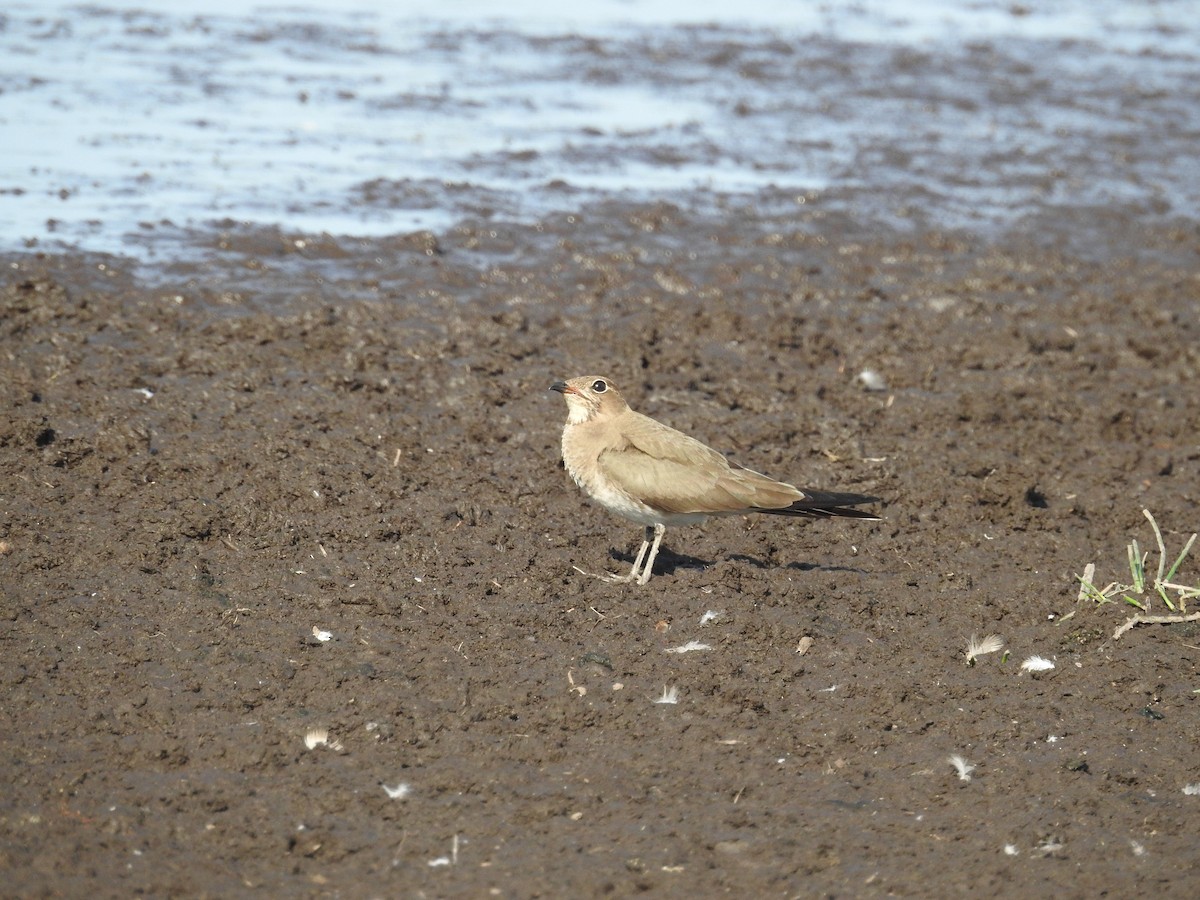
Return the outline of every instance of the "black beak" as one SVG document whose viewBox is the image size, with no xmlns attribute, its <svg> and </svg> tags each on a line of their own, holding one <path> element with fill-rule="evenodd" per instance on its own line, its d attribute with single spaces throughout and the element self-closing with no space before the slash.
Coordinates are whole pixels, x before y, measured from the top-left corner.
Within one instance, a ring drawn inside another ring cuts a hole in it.
<svg viewBox="0 0 1200 900">
<path fill-rule="evenodd" d="M 548 389 L 554 391 L 566 394 L 568 386 L 565 381 L 559 381 L 552 384 Z"/>
</svg>

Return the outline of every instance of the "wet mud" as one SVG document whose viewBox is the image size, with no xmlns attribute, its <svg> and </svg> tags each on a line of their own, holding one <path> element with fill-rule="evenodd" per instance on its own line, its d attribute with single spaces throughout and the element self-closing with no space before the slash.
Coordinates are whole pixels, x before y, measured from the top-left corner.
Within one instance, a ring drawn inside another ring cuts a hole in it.
<svg viewBox="0 0 1200 900">
<path fill-rule="evenodd" d="M 803 219 L 611 202 L 525 224 L 473 221 L 446 232 L 367 241 L 232 227 L 196 236 L 198 253 L 151 271 L 124 259 L 73 252 L 8 253 L 3 260 L 0 448 L 5 722 L 0 854 L 8 889 L 22 896 L 628 896 L 637 893 L 753 896 L 1196 895 L 1197 758 L 1197 625 L 1143 625 L 1113 639 L 1132 607 L 1079 601 L 1077 576 L 1092 561 L 1100 584 L 1126 577 L 1125 546 L 1134 537 L 1157 558 L 1143 508 L 1155 515 L 1172 555 L 1199 525 L 1200 423 L 1197 234 L 1193 223 L 1146 228 L 1133 213 L 1089 221 L 1091 254 L 1072 249 L 1077 223 L 1067 215 L 991 241 L 937 229 L 896 234 L 807 208 Z M 646 587 L 608 585 L 572 570 L 627 567 L 641 531 L 587 502 L 560 467 L 558 441 L 565 410 L 550 382 L 590 371 L 610 375 L 636 408 L 702 438 L 744 465 L 806 485 L 882 496 L 883 522 L 800 523 L 741 517 L 671 530 Z M 965 665 L 968 638 L 997 633 L 1007 648 Z M 1032 654 L 1055 663 L 1042 674 L 1020 668 Z M 957 753 L 976 767 L 964 781 L 948 759 Z M 1179 578 L 1200 581 L 1195 558 Z"/>
</svg>

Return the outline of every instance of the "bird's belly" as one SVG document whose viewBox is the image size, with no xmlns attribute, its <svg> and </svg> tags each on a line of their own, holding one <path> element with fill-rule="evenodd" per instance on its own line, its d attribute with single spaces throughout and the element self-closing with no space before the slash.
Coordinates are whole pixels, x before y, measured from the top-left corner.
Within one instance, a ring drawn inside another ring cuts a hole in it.
<svg viewBox="0 0 1200 900">
<path fill-rule="evenodd" d="M 708 517 L 705 513 L 671 513 L 655 509 L 627 493 L 599 480 L 590 480 L 582 477 L 574 471 L 570 471 L 572 478 L 589 496 L 609 511 L 642 525 L 655 525 L 660 524 L 673 526 L 700 523 Z"/>
</svg>

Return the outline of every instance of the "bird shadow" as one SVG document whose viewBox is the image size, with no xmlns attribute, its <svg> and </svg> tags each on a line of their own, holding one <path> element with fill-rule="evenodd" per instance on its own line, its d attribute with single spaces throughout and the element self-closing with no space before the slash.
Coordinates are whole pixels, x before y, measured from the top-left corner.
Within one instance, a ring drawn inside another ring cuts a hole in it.
<svg viewBox="0 0 1200 900">
<path fill-rule="evenodd" d="M 654 562 L 654 570 L 656 574 L 671 574 L 677 569 L 690 569 L 703 570 L 709 568 L 713 565 L 713 561 L 674 552 L 661 545 Z M 618 562 L 623 562 L 626 566 L 631 566 L 635 558 L 634 554 L 614 550 L 610 550 L 610 558 Z"/>
<path fill-rule="evenodd" d="M 771 563 L 751 555 L 739 553 L 728 554 L 726 559 L 746 564 L 761 570 L 782 569 L 805 572 L 816 571 L 835 573 L 839 572 L 867 574 L 867 570 L 858 567 L 838 565 L 822 565 L 814 563 L 793 561 L 783 564 Z M 715 566 L 715 561 L 676 552 L 662 546 L 655 560 L 654 567 L 657 574 L 672 574 L 678 569 L 705 570 Z M 633 553 L 612 549 L 609 555 L 612 560 L 631 566 L 635 558 Z"/>
<path fill-rule="evenodd" d="M 729 559 L 746 563 L 756 568 L 765 570 L 779 568 L 799 571 L 848 572 L 862 574 L 867 574 L 867 570 L 858 567 L 838 565 L 822 565 L 814 563 L 793 561 L 785 564 L 773 564 L 756 557 L 745 554 L 736 554 L 730 554 Z"/>
</svg>

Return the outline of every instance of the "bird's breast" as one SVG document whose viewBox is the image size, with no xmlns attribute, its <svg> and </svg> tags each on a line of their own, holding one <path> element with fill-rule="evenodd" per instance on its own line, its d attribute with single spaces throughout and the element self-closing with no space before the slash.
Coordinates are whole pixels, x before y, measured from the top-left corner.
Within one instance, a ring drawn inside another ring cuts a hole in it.
<svg viewBox="0 0 1200 900">
<path fill-rule="evenodd" d="M 616 446 L 604 430 L 568 425 L 563 432 L 562 453 L 565 467 L 576 484 L 590 497 L 607 510 L 642 525 L 683 525 L 704 521 L 708 515 L 697 513 L 669 513 L 654 508 L 606 476 L 599 465 L 599 457 L 604 451 Z"/>
</svg>

